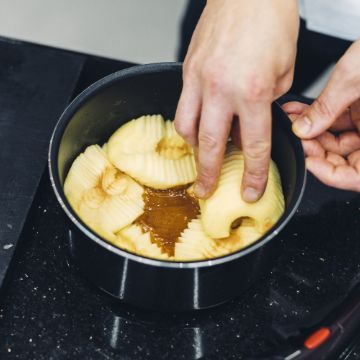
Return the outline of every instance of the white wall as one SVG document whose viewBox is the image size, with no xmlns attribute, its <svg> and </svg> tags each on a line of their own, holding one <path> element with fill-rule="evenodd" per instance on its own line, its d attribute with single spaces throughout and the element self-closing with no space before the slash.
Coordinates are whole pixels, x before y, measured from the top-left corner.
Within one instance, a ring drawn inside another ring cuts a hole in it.
<svg viewBox="0 0 360 360">
<path fill-rule="evenodd" d="M 178 41 L 178 31 L 183 11 L 187 2 L 186 0 L 30 0 L 0 0 L 0 35 L 75 50 L 142 63 L 175 60 L 176 49 Z"/>
</svg>

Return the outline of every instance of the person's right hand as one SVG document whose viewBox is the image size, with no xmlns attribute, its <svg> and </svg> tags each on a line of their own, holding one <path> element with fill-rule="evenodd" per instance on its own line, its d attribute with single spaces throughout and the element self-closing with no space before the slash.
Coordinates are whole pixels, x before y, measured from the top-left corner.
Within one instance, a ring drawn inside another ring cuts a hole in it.
<svg viewBox="0 0 360 360">
<path fill-rule="evenodd" d="M 325 184 L 347 190 L 360 191 L 360 40 L 357 40 L 348 50 L 336 65 L 334 70 L 326 86 L 318 98 L 308 107 L 298 103 L 291 103 L 284 105 L 284 110 L 291 114 L 294 120 L 293 127 L 295 134 L 302 138 L 307 157 L 307 168 Z"/>
<path fill-rule="evenodd" d="M 183 67 L 183 88 L 175 118 L 175 125 L 177 130 L 195 150 L 197 160 L 198 174 L 194 189 L 196 195 L 201 198 L 207 198 L 215 188 L 220 171 L 227 141 L 231 130 L 233 140 L 238 146 L 242 145 L 245 161 L 245 170 L 242 185 L 242 197 L 249 202 L 254 202 L 260 198 L 266 186 L 271 148 L 271 103 L 290 88 L 292 82 L 299 23 L 297 0 L 208 0 L 205 8 L 194 33 Z"/>
<path fill-rule="evenodd" d="M 346 190 L 360 191 L 360 99 L 352 104 L 351 111 L 347 110 L 337 118 L 329 129 L 315 138 L 302 140 L 303 147 L 305 152 L 307 169 L 326 185 Z M 283 109 L 287 112 L 291 120 L 294 122 L 305 113 L 309 111 L 309 105 L 297 102 L 290 102 L 283 105 Z"/>
</svg>

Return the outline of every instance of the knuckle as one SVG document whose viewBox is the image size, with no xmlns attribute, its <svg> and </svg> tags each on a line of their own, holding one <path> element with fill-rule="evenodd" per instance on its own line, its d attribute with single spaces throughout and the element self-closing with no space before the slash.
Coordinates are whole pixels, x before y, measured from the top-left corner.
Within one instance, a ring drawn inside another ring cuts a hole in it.
<svg viewBox="0 0 360 360">
<path fill-rule="evenodd" d="M 244 81 L 244 84 L 241 90 L 242 95 L 244 100 L 250 102 L 256 102 L 264 100 L 271 99 L 272 90 L 272 86 L 270 86 L 265 78 L 258 75 L 253 75 Z"/>
<path fill-rule="evenodd" d="M 203 183 L 207 185 L 211 185 L 215 180 L 214 174 L 214 170 L 210 167 L 205 165 L 201 165 L 199 169 L 199 172 L 198 177 L 202 183 Z"/>
<path fill-rule="evenodd" d="M 316 113 L 321 116 L 325 116 L 327 118 L 331 118 L 333 114 L 333 112 L 330 105 L 327 100 L 326 100 L 322 97 L 317 97 L 319 98 L 315 99 L 312 106 Z"/>
<path fill-rule="evenodd" d="M 213 75 L 209 77 L 206 82 L 207 83 L 207 87 L 211 95 L 214 95 L 222 91 L 222 84 L 220 79 Z"/>
<path fill-rule="evenodd" d="M 261 160 L 266 159 L 269 157 L 270 151 L 270 143 L 266 141 L 257 141 L 247 145 L 244 149 L 244 153 L 245 157 L 248 161 L 257 161 Z"/>
<path fill-rule="evenodd" d="M 201 73 L 201 77 L 203 82 L 210 92 L 210 94 L 216 94 L 222 91 L 226 85 L 225 82 L 224 71 L 221 65 L 217 62 L 213 60 L 208 60 L 204 65 Z"/>
<path fill-rule="evenodd" d="M 245 172 L 244 176 L 247 182 L 254 184 L 263 185 L 266 181 L 268 173 L 269 162 L 270 152 L 269 144 L 265 142 L 258 142 L 244 150 L 245 160 Z"/>
<path fill-rule="evenodd" d="M 199 135 L 199 146 L 203 148 L 203 150 L 207 151 L 211 151 L 212 153 L 216 152 L 220 152 L 220 148 L 219 143 L 216 138 L 216 137 L 211 134 L 207 132 L 201 132 Z"/>
<path fill-rule="evenodd" d="M 266 183 L 267 179 L 268 176 L 266 167 L 259 167 L 255 168 L 245 169 L 245 173 L 244 176 L 246 183 L 250 184 L 251 185 L 257 185 L 260 187 Z"/>
</svg>

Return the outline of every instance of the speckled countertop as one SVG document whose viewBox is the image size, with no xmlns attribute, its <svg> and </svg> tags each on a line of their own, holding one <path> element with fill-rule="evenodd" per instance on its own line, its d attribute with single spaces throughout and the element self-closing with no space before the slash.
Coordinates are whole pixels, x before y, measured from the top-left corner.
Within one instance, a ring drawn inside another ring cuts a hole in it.
<svg viewBox="0 0 360 360">
<path fill-rule="evenodd" d="M 288 336 L 297 334 L 299 330 L 319 321 L 344 299 L 351 288 L 360 281 L 360 198 L 358 194 L 330 189 L 320 184 L 310 176 L 303 201 L 297 214 L 278 238 L 282 245 L 282 255 L 277 259 L 274 269 L 240 298 L 212 310 L 182 314 L 158 314 L 135 309 L 108 296 L 89 283 L 72 262 L 69 255 L 66 221 L 50 187 L 47 170 L 45 171 L 14 255 L 10 269 L 0 293 L 0 359 L 46 360 L 107 359 L 135 360 L 148 359 L 249 359 L 255 356 L 267 357 L 290 343 Z M 126 65 L 99 59 L 94 62 L 86 62 L 77 88 L 77 92 L 100 77 Z M 346 356 L 347 360 L 359 359 L 356 347 L 354 351 Z M 1 251 L 13 251 L 15 247 L 5 244 Z"/>
</svg>

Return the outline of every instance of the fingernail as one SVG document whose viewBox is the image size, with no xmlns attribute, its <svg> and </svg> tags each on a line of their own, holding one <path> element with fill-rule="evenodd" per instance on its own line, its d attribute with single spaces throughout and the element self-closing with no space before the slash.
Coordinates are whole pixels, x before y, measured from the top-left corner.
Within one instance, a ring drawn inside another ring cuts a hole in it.
<svg viewBox="0 0 360 360">
<path fill-rule="evenodd" d="M 312 123 L 310 119 L 308 117 L 304 117 L 297 120 L 293 123 L 293 130 L 295 133 L 297 135 L 301 137 L 307 135 L 310 131 L 312 127 Z"/>
<path fill-rule="evenodd" d="M 196 197 L 201 198 L 205 198 L 206 196 L 206 190 L 204 186 L 200 183 L 196 183 L 194 186 L 194 193 Z"/>
<path fill-rule="evenodd" d="M 259 191 L 254 188 L 250 187 L 246 187 L 243 193 L 243 197 L 246 202 L 254 202 L 258 200 L 260 194 Z"/>
</svg>

